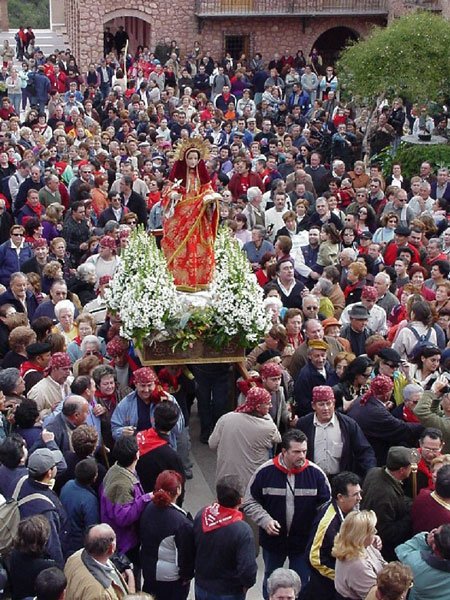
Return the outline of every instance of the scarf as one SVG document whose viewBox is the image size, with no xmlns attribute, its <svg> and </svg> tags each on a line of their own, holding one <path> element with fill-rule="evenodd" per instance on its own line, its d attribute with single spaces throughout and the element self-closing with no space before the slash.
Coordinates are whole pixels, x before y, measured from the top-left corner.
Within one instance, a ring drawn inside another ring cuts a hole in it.
<svg viewBox="0 0 450 600">
<path fill-rule="evenodd" d="M 225 507 L 217 503 L 214 503 L 203 510 L 201 519 L 203 532 L 207 533 L 226 526 L 230 525 L 243 519 L 243 515 L 239 510 Z"/>
<path fill-rule="evenodd" d="M 295 475 L 300 473 L 309 466 L 309 462 L 306 458 L 304 465 L 298 468 L 290 469 L 289 469 L 284 465 L 280 462 L 281 454 L 280 454 L 273 458 L 273 462 L 274 466 L 284 473 L 288 475 Z"/>
<path fill-rule="evenodd" d="M 419 419 L 416 416 L 411 409 L 405 406 L 404 405 L 402 415 L 403 413 L 403 419 L 405 422 L 412 423 L 420 423 Z"/>
<path fill-rule="evenodd" d="M 151 428 L 146 430 L 139 432 L 136 437 L 138 443 L 140 456 L 143 456 L 149 452 L 157 448 L 169 444 L 169 437 L 165 435 L 158 432 L 155 429 Z"/>
<path fill-rule="evenodd" d="M 42 373 L 44 373 L 44 368 L 29 360 L 25 360 L 20 366 L 20 370 L 19 368 L 21 378 L 22 377 L 24 377 L 28 372 L 35 371 Z"/>
<path fill-rule="evenodd" d="M 117 404 L 117 397 L 116 392 L 109 395 L 104 394 L 99 390 L 95 390 L 95 398 L 99 400 L 101 404 L 105 407 L 110 415 L 111 415 L 115 408 Z"/>
<path fill-rule="evenodd" d="M 38 217 L 40 220 L 41 218 L 43 206 L 40 204 L 37 206 L 32 206 L 28 199 L 25 204 L 29 207 L 31 211 L 35 213 Z"/>
</svg>

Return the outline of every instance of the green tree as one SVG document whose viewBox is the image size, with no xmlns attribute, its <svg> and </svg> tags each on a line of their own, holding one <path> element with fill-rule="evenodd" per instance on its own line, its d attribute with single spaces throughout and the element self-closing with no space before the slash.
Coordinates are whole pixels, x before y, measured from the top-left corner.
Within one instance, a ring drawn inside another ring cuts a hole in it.
<svg viewBox="0 0 450 600">
<path fill-rule="evenodd" d="M 432 100 L 441 102 L 450 97 L 450 22 L 440 16 L 427 12 L 415 12 L 396 20 L 386 28 L 375 28 L 368 38 L 352 44 L 343 51 L 337 65 L 342 87 L 356 99 L 373 100 L 381 96 L 400 96 L 413 102 L 424 102 Z"/>
<path fill-rule="evenodd" d="M 49 0 L 8 0 L 8 7 L 10 26 L 13 29 L 17 29 L 22 25 L 25 27 L 29 26 L 38 29 L 48 28 L 50 24 L 49 5 Z"/>
</svg>

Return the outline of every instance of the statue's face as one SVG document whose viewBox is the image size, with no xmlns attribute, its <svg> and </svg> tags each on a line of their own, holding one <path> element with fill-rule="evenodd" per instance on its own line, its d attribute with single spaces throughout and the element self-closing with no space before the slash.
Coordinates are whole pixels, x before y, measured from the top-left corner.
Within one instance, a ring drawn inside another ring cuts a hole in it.
<svg viewBox="0 0 450 600">
<path fill-rule="evenodd" d="M 197 152 L 195 151 L 190 151 L 186 156 L 186 162 L 188 167 L 192 169 L 196 168 L 199 162 L 199 156 Z"/>
</svg>

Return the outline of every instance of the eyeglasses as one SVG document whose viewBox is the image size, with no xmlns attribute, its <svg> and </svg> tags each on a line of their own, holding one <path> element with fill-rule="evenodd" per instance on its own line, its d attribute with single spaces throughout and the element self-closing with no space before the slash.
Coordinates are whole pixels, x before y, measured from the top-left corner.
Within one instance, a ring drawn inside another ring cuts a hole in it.
<svg viewBox="0 0 450 600">
<path fill-rule="evenodd" d="M 307 310 L 318 310 L 318 306 L 305 306 L 304 309 Z"/>
<path fill-rule="evenodd" d="M 19 232 L 14 232 L 11 234 L 12 236 L 23 237 L 24 234 Z"/>
<path fill-rule="evenodd" d="M 384 364 L 388 366 L 393 369 L 396 369 L 398 366 L 398 364 L 393 363 L 385 361 L 384 360 Z"/>
<path fill-rule="evenodd" d="M 127 223 L 130 224 L 137 224 L 137 221 L 135 220 L 128 220 Z"/>
</svg>

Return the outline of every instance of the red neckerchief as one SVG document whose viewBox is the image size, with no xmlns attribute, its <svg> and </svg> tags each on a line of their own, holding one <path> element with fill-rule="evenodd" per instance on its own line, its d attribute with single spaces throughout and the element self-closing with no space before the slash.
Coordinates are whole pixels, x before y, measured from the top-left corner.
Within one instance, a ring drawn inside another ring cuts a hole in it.
<svg viewBox="0 0 450 600">
<path fill-rule="evenodd" d="M 80 337 L 81 336 L 77 336 L 71 341 L 73 341 L 79 346 L 81 345 L 81 341 L 82 341 Z"/>
<path fill-rule="evenodd" d="M 360 282 L 359 281 L 354 284 L 350 284 L 346 286 L 344 290 L 344 295 L 346 299 L 350 293 L 355 289 Z"/>
<path fill-rule="evenodd" d="M 20 365 L 20 369 L 19 369 L 21 378 L 22 377 L 24 377 L 28 371 L 36 371 L 42 373 L 44 372 L 44 368 L 37 364 L 29 360 L 27 360 Z"/>
<path fill-rule="evenodd" d="M 139 432 L 136 437 L 138 443 L 140 456 L 142 456 L 151 451 L 157 448 L 168 444 L 167 439 L 162 438 L 155 429 L 152 428 Z"/>
<path fill-rule="evenodd" d="M 100 400 L 101 400 L 102 404 L 107 408 L 108 412 L 112 413 L 112 412 L 115 408 L 117 404 L 117 399 L 116 392 L 113 392 L 115 393 L 109 395 L 103 394 L 100 390 L 96 390 L 95 393 L 95 397 Z"/>
<path fill-rule="evenodd" d="M 420 421 L 419 420 L 410 408 L 409 408 L 405 406 L 403 408 L 403 419 L 405 422 L 414 423 L 419 423 Z"/>
<path fill-rule="evenodd" d="M 426 464 L 423 458 L 422 457 L 418 464 L 418 470 L 426 476 L 428 480 L 428 488 L 433 489 L 434 489 L 434 483 L 433 485 L 432 475 L 431 471 Z M 418 451 L 420 455 L 421 453 L 421 449 L 419 447 Z"/>
<path fill-rule="evenodd" d="M 304 465 L 301 467 L 297 469 L 287 469 L 284 465 L 280 463 L 280 460 L 281 454 L 280 454 L 273 458 L 273 462 L 274 466 L 284 473 L 288 475 L 295 475 L 300 473 L 304 470 L 309 466 L 309 462 L 306 458 Z"/>
<path fill-rule="evenodd" d="M 42 210 L 43 206 L 40 204 L 37 206 L 32 206 L 28 199 L 25 204 L 37 215 L 39 219 L 41 218 Z"/>
<path fill-rule="evenodd" d="M 202 529 L 205 534 L 220 528 L 225 527 L 243 519 L 243 515 L 239 510 L 225 507 L 217 503 L 213 503 L 213 504 L 205 508 L 202 513 Z"/>
</svg>

